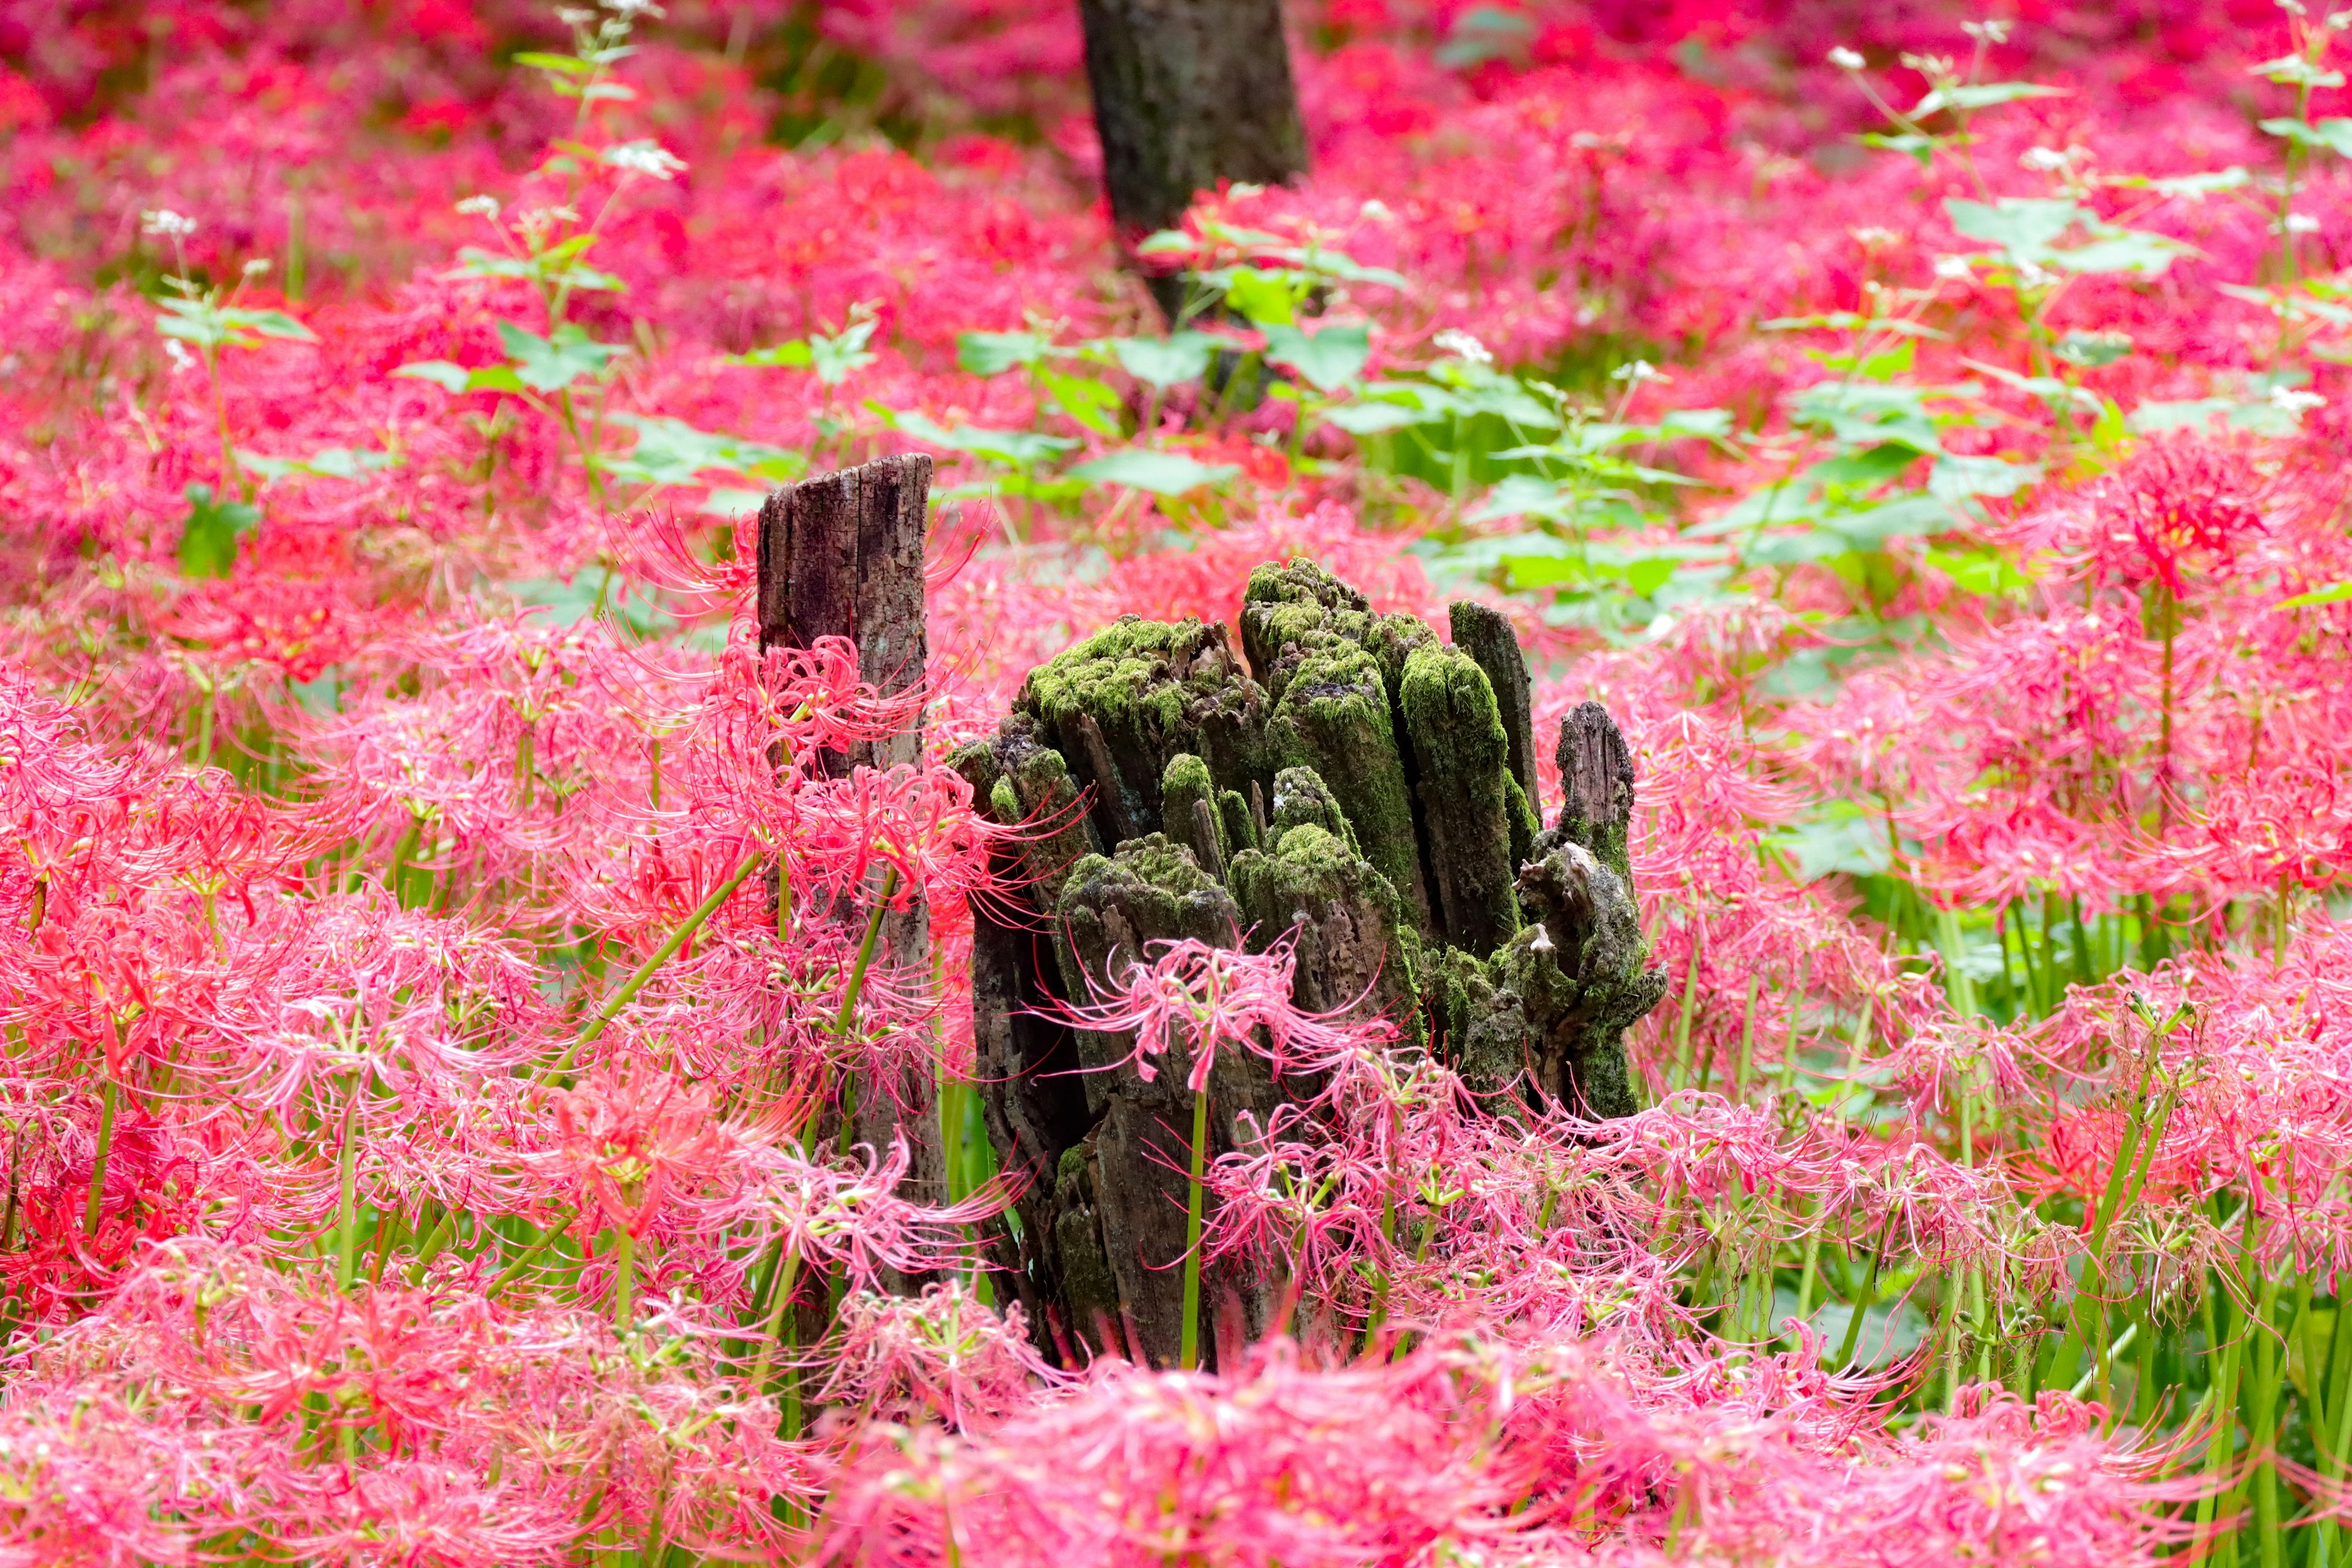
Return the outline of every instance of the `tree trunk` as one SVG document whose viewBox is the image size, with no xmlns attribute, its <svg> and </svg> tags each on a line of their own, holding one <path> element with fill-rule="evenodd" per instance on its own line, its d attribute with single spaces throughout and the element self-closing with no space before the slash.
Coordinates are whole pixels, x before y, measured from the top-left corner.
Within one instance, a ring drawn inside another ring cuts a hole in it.
<svg viewBox="0 0 2352 1568">
<path fill-rule="evenodd" d="M 858 647 L 861 678 L 886 694 L 903 691 L 923 680 L 927 654 L 924 550 L 931 458 L 919 454 L 887 457 L 852 469 L 816 476 L 772 493 L 761 511 L 758 553 L 758 615 L 761 647 L 809 647 L 821 636 L 846 637 Z M 897 1083 L 857 1079 L 851 1115 L 853 1139 L 886 1152 L 894 1136 L 905 1136 L 913 1157 L 903 1192 L 915 1202 L 944 1203 L 946 1192 L 934 1080 L 929 1074 L 910 1072 Z M 928 913 L 920 907 L 885 917 L 878 956 L 920 991 L 930 984 Z M 838 778 L 858 765 L 883 769 L 920 762 L 919 721 L 898 735 L 822 755 L 824 769 Z M 845 907 L 842 918 L 863 921 L 864 912 Z"/>
<path fill-rule="evenodd" d="M 1277 0 L 1079 0 L 1087 68 L 1111 212 L 1123 241 L 1129 244 L 1178 223 L 1197 193 L 1225 180 L 1266 184 L 1287 183 L 1307 172 L 1307 156 Z M 1164 307 L 1169 279 L 1153 284 Z"/>
<path fill-rule="evenodd" d="M 1006 1279 L 1061 1353 L 1118 1353 L 1166 1366 L 1177 1357 L 1190 1125 L 1189 1066 L 1172 1059 L 1148 1083 L 1133 1068 L 1134 1040 L 1064 1027 L 1054 1017 L 1167 939 L 1263 946 L 1296 932 L 1297 1005 L 1393 1018 L 1495 1103 L 1607 1117 L 1633 1110 L 1622 1035 L 1664 994 L 1664 975 L 1648 966 L 1624 849 L 1633 797 L 1631 759 L 1605 710 L 1588 702 L 1564 722 L 1559 754 L 1568 799 L 1557 826 L 1542 830 L 1534 809 L 1529 679 L 1515 637 L 1493 612 L 1455 605 L 1451 646 L 1416 617 L 1373 615 L 1362 595 L 1303 559 L 1253 574 L 1240 620 L 1246 667 L 1220 626 L 1124 619 L 1032 673 L 994 740 L 961 748 L 952 761 L 1000 821 L 1024 827 L 1000 853 L 1003 904 L 976 910 L 973 1009 L 984 1115 L 1003 1167 L 1019 1182 L 1018 1226 L 997 1239 Z M 1310 1101 L 1321 1086 L 1235 1049 L 1219 1053 L 1208 1081 L 1212 1156 L 1234 1150 L 1281 1104 Z M 1213 1344 L 1267 1326 L 1280 1287 L 1224 1261 L 1205 1270 L 1203 1299 L 1217 1318 Z"/>
</svg>

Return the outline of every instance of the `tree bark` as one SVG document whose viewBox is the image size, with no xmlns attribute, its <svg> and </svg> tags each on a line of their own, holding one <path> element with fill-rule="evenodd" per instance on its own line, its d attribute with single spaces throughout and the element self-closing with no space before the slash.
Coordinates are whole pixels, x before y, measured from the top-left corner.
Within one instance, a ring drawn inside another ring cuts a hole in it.
<svg viewBox="0 0 2352 1568">
<path fill-rule="evenodd" d="M 822 636 L 845 637 L 857 646 L 862 679 L 886 694 L 905 691 L 923 680 L 927 651 L 924 554 L 931 458 L 918 454 L 888 457 L 851 469 L 815 476 L 772 493 L 761 509 L 758 542 L 758 616 L 761 648 L 812 646 Z M 858 1077 L 850 1114 L 853 1139 L 886 1152 L 894 1136 L 905 1137 L 912 1160 L 902 1191 L 916 1202 L 944 1203 L 946 1191 L 934 1080 L 927 1074 L 909 1070 L 895 1082 Z M 920 906 L 885 916 L 878 956 L 919 991 L 931 984 L 927 911 Z M 897 735 L 821 755 L 820 764 L 831 776 L 843 777 L 857 765 L 881 769 L 920 762 L 920 719 Z M 864 911 L 844 907 L 842 919 L 863 921 Z"/>
<path fill-rule="evenodd" d="M 1128 244 L 1178 224 L 1197 193 L 1225 180 L 1265 184 L 1286 184 L 1307 172 L 1307 153 L 1277 0 L 1079 0 L 1087 61 L 1112 216 Z M 1166 283 L 1155 280 L 1154 292 L 1168 305 Z"/>
<path fill-rule="evenodd" d="M 1004 900 L 978 913 L 972 1002 L 984 1115 L 1003 1167 L 1019 1181 L 1018 1221 L 996 1241 L 1004 1276 L 1054 1349 L 1173 1363 L 1182 1331 L 1181 1287 L 1190 1132 L 1189 1064 L 1171 1058 L 1149 1083 L 1131 1066 L 1136 1041 L 1064 1027 L 1055 1017 L 1173 938 L 1261 948 L 1295 932 L 1299 1006 L 1389 1016 L 1496 1104 L 1613 1117 L 1634 1110 L 1622 1037 L 1664 994 L 1664 974 L 1648 967 L 1624 847 L 1633 798 L 1631 757 L 1605 710 L 1588 702 L 1564 723 L 1559 754 L 1569 796 L 1558 825 L 1542 830 L 1534 809 L 1529 679 L 1509 625 L 1490 612 L 1455 605 L 1452 646 L 1413 616 L 1374 615 L 1363 596 L 1308 561 L 1255 572 L 1240 618 L 1245 666 L 1220 626 L 1124 619 L 1031 673 L 994 740 L 962 747 L 952 761 L 999 821 L 1024 828 L 1000 853 Z M 1282 1104 L 1311 1101 L 1320 1087 L 1243 1049 L 1220 1052 L 1208 1081 L 1211 1157 L 1234 1150 Z M 1203 1297 L 1219 1330 L 1262 1331 L 1277 1305 L 1277 1286 L 1226 1261 L 1205 1271 Z"/>
</svg>

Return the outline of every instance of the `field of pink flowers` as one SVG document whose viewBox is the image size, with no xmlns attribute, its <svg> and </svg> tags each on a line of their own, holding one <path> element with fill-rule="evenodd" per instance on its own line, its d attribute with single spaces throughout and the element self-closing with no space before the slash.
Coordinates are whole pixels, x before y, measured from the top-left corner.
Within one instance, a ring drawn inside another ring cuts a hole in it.
<svg viewBox="0 0 2352 1568">
<path fill-rule="evenodd" d="M 1171 334 L 1108 225 L 1073 5 L 1003 0 L 0 0 L 0 1564 L 777 1563 L 1280 1565 L 2345 1563 L 2352 1543 L 2352 20 L 2259 0 L 1999 0 L 1990 18 L 1935 0 L 1301 0 L 1290 13 L 1315 173 L 1298 190 L 1222 190 L 1144 249 L 1205 308 Z M 1300 554 L 1437 627 L 1465 597 L 1507 614 L 1536 664 L 1538 731 L 1597 697 L 1638 759 L 1632 866 L 1666 999 L 1627 1039 L 1643 1109 L 1625 1119 L 1496 1118 L 1377 1019 L 1304 1016 L 1276 953 L 1227 960 L 1244 1007 L 1173 955 L 1123 999 L 1214 1051 L 1310 1038 L 1333 1088 L 1295 1139 L 1205 1170 L 1203 1254 L 1277 1258 L 1294 1292 L 1286 1329 L 1196 1370 L 1094 1358 L 1020 1310 L 990 1263 L 1010 1200 L 980 1128 L 971 1008 L 971 910 L 1015 835 L 945 759 L 994 724 L 1028 670 L 1122 614 L 1234 623 L 1251 568 Z M 835 778 L 819 752 L 907 721 L 842 647 L 759 651 L 750 515 L 780 482 L 908 449 L 936 455 L 923 762 Z M 885 1065 L 937 1076 L 949 1190 L 900 1190 L 908 1152 L 821 1136 L 841 1085 Z M 937 955 L 928 970 L 871 962 L 883 907 L 924 905 Z"/>
</svg>

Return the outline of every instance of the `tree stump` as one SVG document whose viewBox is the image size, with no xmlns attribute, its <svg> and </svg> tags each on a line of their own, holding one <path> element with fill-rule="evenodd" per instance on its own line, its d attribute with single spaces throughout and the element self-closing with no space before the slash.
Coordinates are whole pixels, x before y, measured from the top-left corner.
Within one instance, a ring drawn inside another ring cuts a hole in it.
<svg viewBox="0 0 2352 1568">
<path fill-rule="evenodd" d="M 1309 561 L 1259 567 L 1246 588 L 1239 657 L 1222 626 L 1123 619 L 1031 673 L 993 740 L 962 747 L 952 761 L 1001 823 L 1030 825 L 996 868 L 1014 896 L 975 913 L 974 1031 L 987 1127 L 1003 1167 L 1024 1183 L 1001 1261 L 1033 1320 L 1088 1348 L 1166 1366 L 1178 1355 L 1191 1114 L 1182 1066 L 1145 1082 L 1129 1063 L 1136 1042 L 1064 1026 L 1055 1017 L 1163 941 L 1184 938 L 1260 950 L 1296 931 L 1296 1002 L 1308 1010 L 1386 1014 L 1500 1109 L 1559 1106 L 1602 1118 L 1635 1110 L 1622 1036 L 1665 991 L 1640 930 L 1626 849 L 1634 786 L 1630 753 L 1604 708 L 1588 701 L 1563 721 L 1559 754 L 1568 797 L 1554 827 L 1538 821 L 1528 670 L 1508 623 L 1482 605 L 1453 605 L 1451 645 L 1414 616 L 1373 615 L 1364 597 Z M 1213 1155 L 1235 1148 L 1242 1117 L 1312 1098 L 1320 1085 L 1277 1076 L 1260 1056 L 1222 1051 L 1209 1080 Z M 1202 1299 L 1260 1331 L 1276 1306 L 1272 1282 L 1212 1265 Z"/>
<path fill-rule="evenodd" d="M 820 637 L 844 637 L 857 645 L 861 679 L 887 695 L 906 690 L 924 679 L 927 647 L 924 561 L 930 458 L 917 454 L 887 457 L 855 468 L 815 476 L 770 494 L 761 511 L 758 542 L 758 617 L 761 647 L 810 646 Z M 913 1200 L 940 1204 L 947 1197 L 934 1082 L 929 1074 L 908 1071 L 896 1083 L 857 1079 L 855 1104 L 846 1108 L 854 1140 L 887 1152 L 894 1136 L 905 1136 L 912 1158 L 903 1191 Z M 920 721 L 883 741 L 824 753 L 819 762 L 833 777 L 845 776 L 854 766 L 887 768 L 921 760 Z M 880 952 L 901 973 L 927 973 L 929 950 L 927 911 L 920 906 L 885 916 Z"/>
<path fill-rule="evenodd" d="M 1277 0 L 1079 0 L 1087 63 L 1111 213 L 1122 237 L 1129 243 L 1178 224 L 1196 193 L 1225 180 L 1267 184 L 1286 183 L 1307 172 L 1307 155 Z M 1181 300 L 1174 279 L 1153 279 L 1153 291 L 1172 317 Z"/>
</svg>

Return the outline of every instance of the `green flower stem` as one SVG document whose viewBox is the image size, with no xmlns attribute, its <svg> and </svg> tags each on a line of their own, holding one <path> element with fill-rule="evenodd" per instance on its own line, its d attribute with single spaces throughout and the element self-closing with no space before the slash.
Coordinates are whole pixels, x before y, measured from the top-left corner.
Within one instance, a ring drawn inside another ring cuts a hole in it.
<svg viewBox="0 0 2352 1568">
<path fill-rule="evenodd" d="M 764 857 L 756 852 L 746 856 L 725 879 L 667 935 L 661 946 L 633 973 L 553 1064 L 541 1073 L 540 1082 L 546 1083 L 570 1071 L 579 1051 L 594 1041 L 649 980 L 710 917 Z"/>
<path fill-rule="evenodd" d="M 563 1236 L 579 1212 L 575 1209 L 566 1209 L 559 1213 L 553 1224 L 541 1233 L 540 1237 L 515 1257 L 484 1291 L 485 1300 L 494 1300 L 501 1290 Z"/>
<path fill-rule="evenodd" d="M 616 1333 L 625 1334 L 631 1330 L 634 1317 L 635 1237 L 626 1225 L 617 1226 L 615 1284 L 614 1297 L 614 1326 Z"/>
<path fill-rule="evenodd" d="M 337 1275 L 339 1289 L 348 1292 L 355 1279 L 357 1250 L 356 1154 L 355 1123 L 359 1089 L 355 1082 L 352 1087 L 343 1112 L 339 1155 L 339 1187 Z"/>
<path fill-rule="evenodd" d="M 103 1080 L 100 1090 L 100 1114 L 96 1150 L 85 1207 L 84 1230 L 86 1237 L 96 1237 L 101 1215 L 104 1185 L 116 1116 L 118 1084 L 110 1075 Z"/>
<path fill-rule="evenodd" d="M 800 1263 L 797 1248 L 787 1247 L 771 1287 L 768 1314 L 762 1327 L 762 1340 L 751 1370 L 749 1384 L 755 1394 L 765 1390 L 776 1351 L 784 1339 L 785 1323 L 795 1288 Z M 797 1436 L 796 1408 L 787 1415 L 786 1436 Z M 795 1379 L 793 1403 L 797 1404 L 797 1383 Z"/>
<path fill-rule="evenodd" d="M 1182 1285 L 1182 1321 L 1179 1363 L 1183 1371 L 1195 1370 L 1199 1364 L 1199 1315 L 1201 1287 L 1201 1239 L 1202 1228 L 1204 1162 L 1208 1118 L 1208 1090 L 1205 1084 L 1194 1092 L 1187 1210 L 1187 1241 Z"/>
</svg>

